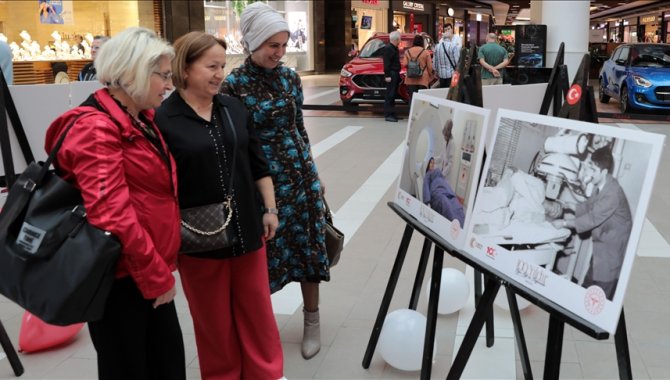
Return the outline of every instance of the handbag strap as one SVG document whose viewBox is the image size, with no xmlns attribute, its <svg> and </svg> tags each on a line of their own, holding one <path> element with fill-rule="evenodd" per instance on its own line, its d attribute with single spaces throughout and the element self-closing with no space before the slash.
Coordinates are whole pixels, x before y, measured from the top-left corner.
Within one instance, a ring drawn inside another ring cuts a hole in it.
<svg viewBox="0 0 670 380">
<path fill-rule="evenodd" d="M 456 70 L 456 68 L 453 62 L 449 56 L 449 55 L 446 49 L 445 44 L 442 44 L 443 49 L 445 54 L 451 65 L 453 70 Z"/>
<path fill-rule="evenodd" d="M 237 134 L 235 130 L 235 126 L 228 110 L 228 106 L 223 105 L 223 111 L 230 125 L 230 129 L 232 133 L 233 139 L 232 159 L 229 179 L 226 198 L 230 198 L 232 195 L 232 189 L 235 170 L 237 147 Z M 218 111 L 221 112 L 221 110 Z"/>
</svg>

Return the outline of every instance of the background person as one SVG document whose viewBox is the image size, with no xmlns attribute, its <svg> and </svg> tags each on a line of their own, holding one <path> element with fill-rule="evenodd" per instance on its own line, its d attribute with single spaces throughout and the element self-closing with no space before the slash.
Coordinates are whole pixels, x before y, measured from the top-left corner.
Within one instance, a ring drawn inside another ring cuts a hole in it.
<svg viewBox="0 0 670 380">
<path fill-rule="evenodd" d="M 509 64 L 508 51 L 497 43 L 497 37 L 495 33 L 488 33 L 486 40 L 486 44 L 482 45 L 478 50 L 478 59 L 481 66 L 481 73 L 482 85 L 497 85 L 503 83 L 503 68 Z"/>
<path fill-rule="evenodd" d="M 91 44 L 91 57 L 92 61 L 84 66 L 80 72 L 78 76 L 78 81 L 91 81 L 96 80 L 96 70 L 94 65 L 97 54 L 100 48 L 109 38 L 105 36 L 98 35 L 94 37 L 94 38 Z"/>
<path fill-rule="evenodd" d="M 460 57 L 460 46 L 453 34 L 453 28 L 452 24 L 448 23 L 444 25 L 444 31 L 441 39 L 439 43 L 435 48 L 433 52 L 433 67 L 435 68 L 439 81 L 439 86 L 442 88 L 446 88 L 450 87 L 453 74 L 457 67 Z"/>
<path fill-rule="evenodd" d="M 160 106 L 164 94 L 173 88 L 169 78 L 174 51 L 166 42 L 158 38 L 153 31 L 142 28 L 128 28 L 110 40 L 97 57 L 98 80 L 106 86 L 91 95 L 82 105 L 67 112 L 54 121 L 47 131 L 45 149 L 50 151 L 66 127 L 75 121 L 56 157 L 55 166 L 64 178 L 80 189 L 90 223 L 115 235 L 120 241 L 123 250 L 117 266 L 116 280 L 106 304 L 103 319 L 87 324 L 97 355 L 99 379 L 186 379 L 183 340 L 173 300 L 176 294 L 174 272 L 180 242 L 176 167 L 158 130 L 153 122 L 154 108 Z"/>
<path fill-rule="evenodd" d="M 401 69 L 399 52 L 398 47 L 401 39 L 401 35 L 399 31 L 394 31 L 389 34 L 389 43 L 384 50 L 383 58 L 384 70 L 384 74 L 386 85 L 386 91 L 384 105 L 385 120 L 389 122 L 397 122 L 399 119 L 395 112 L 395 100 L 400 82 L 400 69 Z"/>
<path fill-rule="evenodd" d="M 440 170 L 444 178 L 449 178 L 453 165 L 454 155 L 455 146 L 454 145 L 452 132 L 453 128 L 453 119 L 448 119 L 445 124 L 442 130 L 442 135 L 445 141 L 445 148 L 440 154 L 438 159 Z"/>
<path fill-rule="evenodd" d="M 203 253 L 183 254 L 179 256 L 179 270 L 193 320 L 201 375 L 203 379 L 280 379 L 283 372 L 283 356 L 280 338 L 273 312 L 270 296 L 266 252 L 264 241 L 273 237 L 278 224 L 273 186 L 268 165 L 255 132 L 248 122 L 247 111 L 238 99 L 218 94 L 226 61 L 226 42 L 204 32 L 191 32 L 177 39 L 174 45 L 176 57 L 172 65 L 176 89 L 158 110 L 156 120 L 176 160 L 179 183 L 179 202 L 182 209 L 223 202 L 227 196 L 231 172 L 233 172 L 233 215 L 232 224 L 238 243 L 232 247 Z M 234 125 L 230 125 L 223 108 L 228 107 Z M 231 167 L 235 144 L 235 168 Z M 236 137 L 231 131 L 234 127 Z"/>
<path fill-rule="evenodd" d="M 256 2 L 246 7 L 241 16 L 242 40 L 245 50 L 249 55 L 241 66 L 234 69 L 227 78 L 223 91 L 241 99 L 248 111 L 254 127 L 261 141 L 261 148 L 270 165 L 279 216 L 279 226 L 276 232 L 276 238 L 267 243 L 268 261 L 271 291 L 275 293 L 291 282 L 300 282 L 304 304 L 304 331 L 301 351 L 304 358 L 309 359 L 320 351 L 319 282 L 330 280 L 329 264 L 325 248 L 325 215 L 322 186 L 314 160 L 302 113 L 303 95 L 300 78 L 295 71 L 282 65 L 280 60 L 285 54 L 289 36 L 288 24 L 279 13 L 264 3 Z"/>
<path fill-rule="evenodd" d="M 411 99 L 414 93 L 421 89 L 427 89 L 435 75 L 433 68 L 431 57 L 429 52 L 424 49 L 424 38 L 418 34 L 414 36 L 413 42 L 413 46 L 405 51 L 404 56 L 405 62 L 409 63 L 410 59 L 415 59 L 423 70 L 422 76 L 419 78 L 415 78 L 405 77 L 405 83 L 408 89 L 408 93 Z"/>
</svg>

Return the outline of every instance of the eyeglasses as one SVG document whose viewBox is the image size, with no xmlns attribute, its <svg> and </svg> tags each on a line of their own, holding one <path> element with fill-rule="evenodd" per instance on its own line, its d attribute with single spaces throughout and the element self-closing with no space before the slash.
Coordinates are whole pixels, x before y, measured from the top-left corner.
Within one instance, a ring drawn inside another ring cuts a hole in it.
<svg viewBox="0 0 670 380">
<path fill-rule="evenodd" d="M 161 77 L 161 79 L 165 82 L 167 82 L 171 80 L 173 76 L 173 73 L 171 72 L 164 72 L 166 73 L 160 72 L 154 72 L 156 71 L 152 72 L 152 73 L 157 75 Z"/>
</svg>

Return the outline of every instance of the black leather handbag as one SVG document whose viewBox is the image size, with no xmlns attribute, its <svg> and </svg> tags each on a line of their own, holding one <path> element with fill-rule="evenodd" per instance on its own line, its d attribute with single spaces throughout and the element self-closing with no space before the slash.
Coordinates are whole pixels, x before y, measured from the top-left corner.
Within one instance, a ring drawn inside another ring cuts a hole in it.
<svg viewBox="0 0 670 380">
<path fill-rule="evenodd" d="M 87 219 L 80 191 L 49 170 L 50 166 L 75 120 L 67 127 L 44 163 L 32 162 L 10 188 L 4 207 L 0 213 L 0 293 L 46 322 L 55 325 L 65 325 L 96 320 L 103 316 L 105 304 L 114 280 L 115 266 L 121 251 L 120 243 L 113 235 L 90 224 Z M 9 141 L 3 141 L 3 150 L 9 150 Z M 1 133 L 3 140 L 8 133 Z M 8 170 L 5 162 L 6 175 Z"/>
<path fill-rule="evenodd" d="M 206 252 L 232 247 L 237 243 L 237 236 L 230 222 L 234 213 L 232 191 L 235 168 L 237 148 L 237 137 L 234 125 L 228 110 L 224 105 L 224 110 L 232 132 L 233 150 L 231 168 L 229 172 L 229 179 L 224 202 L 205 205 L 180 210 L 181 216 L 181 240 L 180 253 L 187 254 Z"/>
</svg>

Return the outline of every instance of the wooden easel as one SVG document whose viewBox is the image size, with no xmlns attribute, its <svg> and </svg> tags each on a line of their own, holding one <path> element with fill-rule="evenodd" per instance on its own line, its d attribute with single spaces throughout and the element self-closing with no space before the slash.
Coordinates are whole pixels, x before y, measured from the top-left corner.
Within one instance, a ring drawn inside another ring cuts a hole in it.
<svg viewBox="0 0 670 380">
<path fill-rule="evenodd" d="M 26 159 L 34 160 L 24 131 L 3 74 L 0 68 L 0 146 L 5 172 L 4 179 L 8 188 L 14 181 L 14 171 L 13 160 L 11 154 L 7 116 L 9 115 L 20 145 Z M 24 369 L 16 351 L 1 321 L 0 322 L 0 345 L 4 351 L 16 376 L 20 376 L 24 373 Z"/>
</svg>

